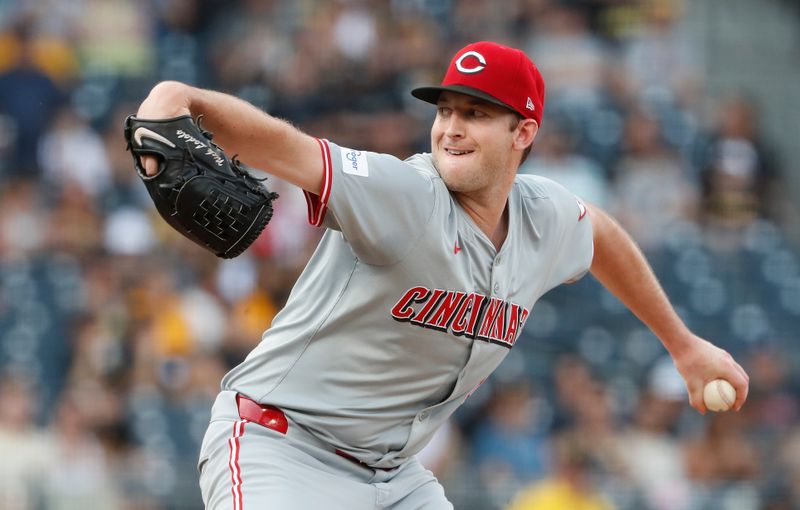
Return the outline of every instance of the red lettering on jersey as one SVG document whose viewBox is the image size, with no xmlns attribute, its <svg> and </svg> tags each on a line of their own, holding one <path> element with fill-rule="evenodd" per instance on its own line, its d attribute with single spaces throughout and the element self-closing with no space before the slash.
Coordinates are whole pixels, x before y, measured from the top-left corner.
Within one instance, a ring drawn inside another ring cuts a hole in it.
<svg viewBox="0 0 800 510">
<path fill-rule="evenodd" d="M 457 335 L 463 335 L 467 325 L 466 318 L 474 305 L 476 294 L 471 292 L 461 303 L 455 313 L 455 318 L 452 327 L 453 333 Z"/>
<path fill-rule="evenodd" d="M 458 336 L 465 335 L 470 336 L 474 336 L 475 326 L 485 300 L 485 296 L 475 293 L 470 293 L 462 303 L 456 313 L 452 328 L 452 332 Z"/>
<path fill-rule="evenodd" d="M 400 322 L 410 322 L 418 326 L 445 332 L 449 331 L 456 336 L 465 336 L 490 342 L 512 348 L 529 314 L 528 310 L 517 304 L 496 298 L 490 298 L 479 293 L 438 289 L 431 290 L 423 286 L 417 286 L 407 290 L 391 309 L 391 317 Z"/>
<path fill-rule="evenodd" d="M 409 289 L 393 307 L 391 311 L 391 314 L 394 319 L 400 321 L 408 321 L 415 311 L 411 306 L 411 302 L 422 302 L 426 300 L 430 294 L 430 290 L 425 287 L 418 286 Z"/>
<path fill-rule="evenodd" d="M 439 302 L 441 298 L 445 295 L 446 291 L 441 289 L 435 289 L 425 305 L 423 307 L 414 317 L 411 322 L 418 325 L 424 325 L 426 318 Z"/>
<path fill-rule="evenodd" d="M 497 298 L 493 297 L 487 306 L 485 313 L 483 316 L 477 338 L 488 340 L 492 339 L 492 335 L 494 331 L 494 324 L 499 321 L 502 322 L 505 309 L 505 302 Z M 500 328 L 502 331 L 502 323 Z"/>
<path fill-rule="evenodd" d="M 425 321 L 425 326 L 443 331 L 447 331 L 456 314 L 456 310 L 460 309 L 460 305 L 466 295 L 466 292 L 448 291 L 441 301 L 440 305 L 427 321 Z"/>
<path fill-rule="evenodd" d="M 516 339 L 516 333 L 518 328 L 519 322 L 519 305 L 512 303 L 509 312 L 509 317 L 505 335 L 504 342 L 510 344 L 508 345 L 513 345 Z"/>
<path fill-rule="evenodd" d="M 509 314 L 509 319 L 506 331 L 504 342 L 511 346 L 515 344 L 518 334 L 521 330 L 520 326 L 521 326 L 522 321 L 521 317 L 524 312 L 527 317 L 527 310 L 520 306 L 512 302 Z"/>
<path fill-rule="evenodd" d="M 475 293 L 475 303 L 472 308 L 468 324 L 464 334 L 471 338 L 475 338 L 476 326 L 484 308 L 488 302 L 485 295 Z"/>
<path fill-rule="evenodd" d="M 521 311 L 519 323 L 519 328 L 520 332 L 523 328 L 525 322 L 528 317 L 529 313 L 529 310 L 523 307 L 521 307 Z"/>
<path fill-rule="evenodd" d="M 500 308 L 497 312 L 496 316 L 490 328 L 489 339 L 490 341 L 504 342 L 504 333 L 506 325 L 506 317 L 507 301 L 501 301 Z"/>
</svg>

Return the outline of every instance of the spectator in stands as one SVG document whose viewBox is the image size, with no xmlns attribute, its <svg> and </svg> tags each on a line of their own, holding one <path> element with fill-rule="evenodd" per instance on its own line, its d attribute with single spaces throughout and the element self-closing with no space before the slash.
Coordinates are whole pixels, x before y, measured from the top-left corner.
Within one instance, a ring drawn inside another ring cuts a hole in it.
<svg viewBox="0 0 800 510">
<path fill-rule="evenodd" d="M 695 104 L 697 97 L 698 87 L 700 83 L 697 43 L 681 23 L 683 11 L 686 7 L 683 3 L 666 0 L 652 0 L 640 3 L 639 7 L 642 17 L 642 24 L 624 39 L 622 51 L 626 81 L 631 96 L 639 99 L 646 98 L 670 101 L 679 104 Z"/>
<path fill-rule="evenodd" d="M 619 421 L 614 412 L 613 403 L 613 396 L 605 381 L 595 380 L 575 395 L 578 403 L 573 424 L 562 433 L 570 435 L 589 460 L 592 476 L 598 487 L 602 487 L 607 490 L 622 483 L 624 472 L 624 463 L 620 452 L 627 446 L 627 437 L 621 434 Z"/>
<path fill-rule="evenodd" d="M 42 170 L 43 182 L 48 184 L 56 190 L 61 191 L 74 185 L 93 200 L 106 193 L 111 184 L 110 164 L 107 155 L 105 146 L 99 134 L 72 107 L 64 107 L 57 112 L 48 130 L 43 134 L 39 149 L 39 165 Z"/>
<path fill-rule="evenodd" d="M 758 218 L 775 218 L 778 214 L 774 199 L 776 195 L 776 177 L 769 152 L 762 141 L 759 129 L 759 112 L 753 100 L 741 94 L 726 96 L 717 109 L 717 124 L 704 150 L 701 165 L 705 221 L 713 227 L 740 229 Z"/>
<path fill-rule="evenodd" d="M 699 508 L 727 498 L 732 494 L 741 497 L 745 494 L 750 494 L 754 498 L 758 497 L 752 482 L 762 476 L 762 461 L 760 453 L 748 433 L 744 416 L 738 413 L 721 413 L 708 415 L 704 429 L 700 433 L 690 437 L 683 442 L 683 450 L 686 461 L 686 470 L 692 485 L 692 499 L 690 508 Z M 741 502 L 743 508 L 757 508 L 757 501 L 748 506 L 746 502 Z"/>
<path fill-rule="evenodd" d="M 103 243 L 103 221 L 98 206 L 79 184 L 73 181 L 66 181 L 63 188 L 51 197 L 52 217 L 58 220 L 50 222 L 48 234 L 49 248 L 60 253 L 67 253 L 83 260 L 90 257 L 100 249 Z"/>
<path fill-rule="evenodd" d="M 46 471 L 54 460 L 52 456 L 53 438 L 35 424 L 35 415 L 41 410 L 37 408 L 37 392 L 28 378 L 11 373 L 5 373 L 0 378 L 0 457 L 0 508 L 7 510 L 30 510 L 40 503 L 42 485 Z"/>
<path fill-rule="evenodd" d="M 35 181 L 24 179 L 6 183 L 5 189 L 0 188 L 0 259 L 6 260 L 25 259 L 40 253 L 45 247 L 47 234 L 51 217 L 40 203 Z"/>
<path fill-rule="evenodd" d="M 785 355 L 785 349 L 764 342 L 756 347 L 749 357 L 748 366 L 751 377 L 747 408 L 743 414 L 748 421 L 748 428 L 759 441 L 761 450 L 775 446 L 764 443 L 764 441 L 774 442 L 778 437 L 787 433 L 800 422 L 800 393 L 791 378 L 791 362 Z"/>
<path fill-rule="evenodd" d="M 141 3 L 131 0 L 83 0 L 72 9 L 77 10 L 74 44 L 82 57 L 83 74 L 94 77 L 125 77 L 134 79 L 151 72 L 154 64 L 154 48 L 153 40 L 156 9 L 156 4 L 149 9 L 143 9 Z"/>
<path fill-rule="evenodd" d="M 749 440 L 764 460 L 759 485 L 759 491 L 764 501 L 764 510 L 793 510 L 791 501 L 800 503 L 800 393 L 792 380 L 791 361 L 786 355 L 785 349 L 779 349 L 776 345 L 762 344 L 757 346 L 750 356 L 748 367 L 751 378 L 751 389 L 748 399 L 748 407 L 743 413 L 744 427 Z M 782 502 L 785 506 L 778 506 Z"/>
<path fill-rule="evenodd" d="M 39 139 L 56 111 L 64 101 L 64 94 L 50 77 L 36 66 L 34 54 L 34 40 L 35 34 L 31 33 L 30 26 L 24 23 L 15 27 L 14 33 L 19 45 L 19 57 L 14 66 L 0 73 L 0 113 L 7 115 L 13 122 L 15 137 L 14 152 L 2 178 L 22 176 L 29 179 L 38 177 L 39 170 L 36 158 Z"/>
<path fill-rule="evenodd" d="M 624 439 L 619 445 L 618 452 L 623 462 L 626 476 L 632 483 L 632 489 L 641 496 L 646 508 L 653 510 L 686 510 L 690 508 L 690 491 L 678 428 L 680 418 L 686 406 L 685 384 L 669 358 L 663 358 L 654 365 L 649 375 L 646 388 L 640 393 L 632 424 L 621 434 Z"/>
<path fill-rule="evenodd" d="M 575 152 L 575 133 L 566 124 L 555 121 L 548 121 L 547 125 L 542 129 L 536 140 L 536 150 L 532 152 L 531 157 L 520 167 L 519 172 L 539 175 L 553 180 L 565 186 L 582 199 L 603 208 L 608 207 L 610 190 L 606 176 L 602 169 L 593 161 Z"/>
<path fill-rule="evenodd" d="M 53 445 L 49 452 L 49 458 L 43 474 L 44 483 L 42 488 L 44 507 L 50 510 L 77 510 L 91 507 L 106 510 L 116 510 L 121 508 L 119 494 L 104 448 L 93 431 L 84 408 L 95 404 L 90 394 L 74 392 L 74 388 L 66 390 L 59 402 L 50 426 L 53 438 Z"/>
<path fill-rule="evenodd" d="M 576 438 L 569 435 L 561 435 L 555 440 L 553 452 L 555 469 L 553 474 L 545 479 L 534 483 L 519 493 L 507 510 L 612 510 L 612 506 L 600 492 L 594 487 L 592 478 L 593 472 L 589 455 Z"/>
<path fill-rule="evenodd" d="M 524 483 L 542 478 L 551 471 L 549 442 L 546 432 L 546 424 L 541 422 L 537 407 L 537 400 L 532 393 L 530 385 L 523 381 L 494 383 L 492 395 L 488 401 L 486 413 L 477 424 L 477 427 L 472 436 L 472 461 L 478 470 L 482 485 L 492 492 L 504 494 L 516 492 Z"/>
<path fill-rule="evenodd" d="M 779 478 L 773 484 L 765 487 L 764 501 L 773 504 L 767 509 L 765 503 L 765 510 L 795 510 L 797 504 L 800 500 L 800 424 L 796 424 L 790 433 L 781 436 L 777 457 L 777 462 L 773 469 L 778 472 Z"/>
<path fill-rule="evenodd" d="M 580 408 L 584 401 L 584 395 L 587 388 L 592 388 L 597 384 L 586 363 L 576 355 L 566 354 L 554 361 L 552 373 L 552 385 L 554 393 L 551 398 L 554 404 L 553 430 L 557 432 L 573 427 L 577 421 L 580 413 Z"/>
<path fill-rule="evenodd" d="M 580 10 L 552 2 L 543 9 L 532 19 L 533 27 L 530 38 L 525 46 L 531 55 L 535 53 L 537 65 L 542 73 L 547 78 L 549 111 L 567 111 L 579 118 L 585 114 L 589 114 L 600 102 L 607 80 L 609 57 L 606 47 L 600 39 L 590 30 L 584 13 Z"/>
<path fill-rule="evenodd" d="M 671 225 L 677 222 L 694 220 L 697 213 L 699 197 L 698 187 L 687 174 L 682 161 L 663 141 L 658 121 L 643 111 L 635 111 L 628 117 L 625 128 L 624 153 L 614 172 L 615 216 L 645 251 L 659 248 L 665 240 L 664 231 Z"/>
</svg>

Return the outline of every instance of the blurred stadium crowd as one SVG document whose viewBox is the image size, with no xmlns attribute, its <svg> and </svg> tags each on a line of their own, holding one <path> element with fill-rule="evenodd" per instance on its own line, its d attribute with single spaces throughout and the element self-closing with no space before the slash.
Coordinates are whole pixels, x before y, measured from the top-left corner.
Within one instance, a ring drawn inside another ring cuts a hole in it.
<svg viewBox="0 0 800 510">
<path fill-rule="evenodd" d="M 159 79 L 176 79 L 233 93 L 316 134 L 349 146 L 406 156 L 427 149 L 431 108 L 407 94 L 414 85 L 439 80 L 448 55 L 468 41 L 488 38 L 527 49 L 549 84 L 545 120 L 531 157 L 521 170 L 548 176 L 614 213 L 644 247 L 665 287 L 691 327 L 736 355 L 751 374 L 751 397 L 742 412 L 702 417 L 689 408 L 682 383 L 657 340 L 590 277 L 550 293 L 536 306 L 513 355 L 422 453 L 458 509 L 513 509 L 797 510 L 800 506 L 800 274 L 796 247 L 788 240 L 785 175 L 759 130 L 759 107 L 745 92 L 733 90 L 707 108 L 702 65 L 683 26 L 684 4 L 678 1 L 622 0 L 234 0 L 0 0 L 0 509 L 106 509 L 179 510 L 201 508 L 194 462 L 221 376 L 253 347 L 286 297 L 321 233 L 308 226 L 302 193 L 270 180 L 282 195 L 272 224 L 249 252 L 235 260 L 221 262 L 173 233 L 154 211 L 125 151 L 120 125 Z"/>
</svg>

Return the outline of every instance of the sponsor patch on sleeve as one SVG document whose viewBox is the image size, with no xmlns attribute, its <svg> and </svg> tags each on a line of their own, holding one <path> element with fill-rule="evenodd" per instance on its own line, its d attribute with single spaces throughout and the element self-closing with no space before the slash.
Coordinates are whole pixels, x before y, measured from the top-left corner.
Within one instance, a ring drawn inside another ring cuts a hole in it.
<svg viewBox="0 0 800 510">
<path fill-rule="evenodd" d="M 368 177 L 369 171 L 367 156 L 364 152 L 343 147 L 341 149 L 341 153 L 342 168 L 344 173 L 365 177 Z"/>
</svg>

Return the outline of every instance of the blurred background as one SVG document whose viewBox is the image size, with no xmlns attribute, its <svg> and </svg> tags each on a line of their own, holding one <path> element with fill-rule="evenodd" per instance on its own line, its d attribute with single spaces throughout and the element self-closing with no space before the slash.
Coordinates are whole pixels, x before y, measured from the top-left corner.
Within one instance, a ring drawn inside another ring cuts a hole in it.
<svg viewBox="0 0 800 510">
<path fill-rule="evenodd" d="M 547 175 L 615 214 L 641 244 L 682 316 L 695 331 L 732 352 L 752 376 L 749 401 L 742 412 L 702 416 L 690 410 L 682 383 L 658 341 L 590 277 L 551 292 L 538 303 L 512 355 L 422 452 L 423 462 L 437 473 L 457 509 L 792 510 L 800 509 L 800 225 L 798 221 L 800 102 L 800 6 L 790 0 L 136 0 L 0 0 L 0 509 L 63 509 L 184 510 L 201 508 L 195 461 L 221 375 L 246 355 L 281 306 L 321 233 L 307 224 L 303 193 L 270 179 L 281 195 L 273 222 L 251 250 L 233 261 L 220 261 L 172 232 L 156 214 L 125 150 L 121 124 L 158 80 L 173 79 L 234 93 L 308 131 L 348 146 L 405 156 L 428 149 L 433 108 L 410 97 L 412 86 L 438 82 L 452 53 L 466 43 L 487 38 L 522 48 L 538 63 L 548 84 L 545 119 L 531 157 L 520 171 Z"/>
</svg>

